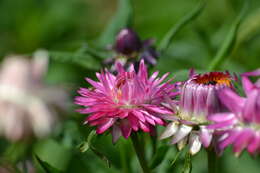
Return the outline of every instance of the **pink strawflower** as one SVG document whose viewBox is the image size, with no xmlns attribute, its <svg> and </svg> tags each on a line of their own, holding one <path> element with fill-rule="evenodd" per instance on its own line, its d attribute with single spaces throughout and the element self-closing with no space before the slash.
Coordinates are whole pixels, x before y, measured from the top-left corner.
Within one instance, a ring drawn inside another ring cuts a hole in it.
<svg viewBox="0 0 260 173">
<path fill-rule="evenodd" d="M 170 81 L 163 83 L 168 74 L 163 75 L 161 78 L 157 77 L 158 72 L 153 73 L 148 79 L 148 73 L 144 61 L 140 61 L 139 70 L 138 74 L 134 69 L 132 64 L 129 71 L 125 71 L 123 67 L 119 62 L 116 66 L 117 68 L 117 75 L 114 75 L 106 70 L 105 72 L 97 73 L 96 75 L 99 81 L 94 81 L 88 78 L 85 79 L 94 87 L 89 89 L 83 88 L 79 89 L 78 92 L 81 96 L 75 97 L 75 103 L 84 106 L 84 108 L 77 111 L 83 114 L 89 114 L 85 122 L 91 126 L 97 126 L 96 132 L 99 134 L 103 133 L 109 129 L 111 130 L 113 138 L 113 142 L 116 142 L 121 135 L 128 139 L 132 131 L 137 131 L 140 129 L 146 132 L 152 132 L 154 125 L 163 125 L 166 123 L 162 120 L 161 115 L 171 115 L 173 112 L 162 104 L 165 102 L 166 98 L 172 98 L 178 94 L 177 92 L 173 92 L 175 85 L 170 83 Z"/>
<path fill-rule="evenodd" d="M 216 113 L 208 118 L 214 123 L 208 126 L 209 129 L 213 129 L 218 130 L 219 137 L 217 146 L 221 153 L 229 144 L 233 145 L 233 150 L 238 156 L 245 148 L 249 153 L 254 154 L 259 153 L 260 149 L 260 86 L 259 81 L 254 84 L 249 80 L 248 76 L 260 76 L 260 69 L 255 71 L 242 74 L 242 82 L 244 90 L 246 97 L 242 97 L 233 91 L 227 88 L 220 91 L 218 94 L 221 101 L 228 109 L 228 111 L 223 113 Z"/>
<path fill-rule="evenodd" d="M 207 116 L 212 113 L 222 112 L 226 109 L 220 102 L 217 96 L 217 91 L 223 88 L 227 88 L 232 87 L 231 82 L 232 78 L 229 73 L 217 72 L 212 72 L 204 74 L 195 74 L 191 70 L 190 79 L 185 82 L 182 87 L 180 96 L 180 100 L 178 110 L 176 116 L 177 120 L 173 118 L 167 117 L 173 120 L 167 127 L 161 136 L 161 140 L 162 139 L 172 136 L 171 144 L 175 144 L 177 143 L 180 149 L 183 148 L 186 143 L 189 143 L 190 151 L 191 154 L 196 154 L 200 149 L 202 143 L 206 148 L 210 145 L 212 138 L 212 132 L 214 131 L 206 129 L 206 124 L 208 123 Z"/>
</svg>

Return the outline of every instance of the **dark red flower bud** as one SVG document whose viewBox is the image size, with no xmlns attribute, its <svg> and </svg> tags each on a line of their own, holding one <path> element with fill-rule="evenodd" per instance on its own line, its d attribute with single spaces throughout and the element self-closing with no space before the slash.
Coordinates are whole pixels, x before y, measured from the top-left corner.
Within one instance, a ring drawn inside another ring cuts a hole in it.
<svg viewBox="0 0 260 173">
<path fill-rule="evenodd" d="M 126 28 L 120 31 L 117 36 L 115 45 L 115 49 L 117 52 L 127 56 L 130 56 L 137 52 L 139 52 L 142 48 L 142 42 L 137 34 L 132 29 Z"/>
</svg>

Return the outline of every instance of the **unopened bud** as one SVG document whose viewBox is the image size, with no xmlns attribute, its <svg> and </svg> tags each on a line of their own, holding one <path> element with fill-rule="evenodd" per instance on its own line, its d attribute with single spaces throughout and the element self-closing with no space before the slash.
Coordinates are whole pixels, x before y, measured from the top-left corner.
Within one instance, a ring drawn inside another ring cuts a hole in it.
<svg viewBox="0 0 260 173">
<path fill-rule="evenodd" d="M 135 53 L 140 51 L 142 47 L 142 43 L 138 35 L 131 29 L 125 28 L 120 31 L 117 36 L 115 45 L 115 49 L 117 52 L 127 56 L 130 56 L 134 54 Z"/>
</svg>

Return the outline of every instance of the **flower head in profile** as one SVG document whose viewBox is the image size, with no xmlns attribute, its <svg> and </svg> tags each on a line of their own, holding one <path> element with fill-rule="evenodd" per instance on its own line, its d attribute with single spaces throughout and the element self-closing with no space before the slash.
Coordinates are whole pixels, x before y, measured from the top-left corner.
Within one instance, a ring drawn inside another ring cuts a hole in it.
<svg viewBox="0 0 260 173">
<path fill-rule="evenodd" d="M 45 85 L 43 81 L 43 77 L 47 69 L 48 61 L 48 52 L 40 50 L 36 52 L 34 56 L 31 60 L 26 57 L 15 55 L 6 57 L 3 61 L 0 71 L 0 134 L 13 141 L 24 140 L 31 136 L 40 137 L 47 135 L 51 131 L 56 119 L 54 108 L 49 105 L 54 105 L 57 107 L 64 108 L 67 98 L 65 92 L 60 88 Z"/>
<path fill-rule="evenodd" d="M 121 30 L 120 30 L 116 37 L 115 42 L 113 46 L 114 52 L 117 54 L 111 58 L 106 59 L 104 63 L 104 64 L 112 66 L 111 72 L 112 71 L 116 71 L 116 67 L 114 65 L 118 62 L 119 62 L 126 68 L 128 68 L 133 63 L 137 66 L 138 66 L 141 59 L 143 59 L 147 65 L 149 65 L 153 66 L 157 64 L 157 59 L 159 56 L 158 52 L 155 49 L 152 45 L 154 44 L 154 40 L 153 39 L 141 40 L 139 36 L 133 29 L 129 28 L 125 28 Z"/>
<path fill-rule="evenodd" d="M 117 75 L 114 75 L 106 70 L 105 72 L 97 73 L 96 75 L 99 81 L 94 81 L 88 78 L 86 80 L 94 87 L 89 89 L 83 88 L 79 89 L 78 92 L 81 96 L 75 97 L 75 103 L 84 106 L 84 108 L 77 110 L 83 114 L 89 114 L 85 122 L 91 126 L 97 126 L 96 131 L 99 134 L 103 133 L 108 130 L 112 131 L 113 141 L 115 143 L 122 134 L 126 139 L 130 136 L 131 132 L 141 130 L 145 132 L 152 132 L 154 125 L 163 125 L 166 123 L 161 119 L 161 115 L 169 115 L 174 112 L 161 104 L 165 102 L 166 98 L 174 98 L 179 92 L 173 92 L 175 85 L 169 83 L 171 81 L 163 82 L 168 74 L 163 75 L 161 78 L 157 77 L 158 72 L 153 73 L 149 78 L 147 70 L 144 61 L 140 61 L 139 70 L 137 74 L 132 64 L 129 71 L 125 71 L 122 65 L 118 63 L 117 66 Z"/>
<path fill-rule="evenodd" d="M 208 126 L 209 129 L 214 129 L 218 131 L 218 135 L 217 148 L 221 152 L 229 145 L 233 145 L 233 150 L 238 156 L 245 148 L 250 154 L 255 154 L 260 152 L 260 85 L 259 80 L 254 84 L 249 80 L 249 76 L 260 76 L 260 69 L 255 71 L 242 74 L 242 82 L 244 90 L 246 97 L 242 97 L 233 91 L 227 88 L 221 90 L 218 94 L 221 101 L 228 109 L 226 112 L 218 113 L 209 116 L 209 120 L 210 120 L 214 123 Z"/>
<path fill-rule="evenodd" d="M 171 143 L 174 144 L 178 143 L 180 149 L 187 143 L 189 143 L 191 155 L 197 153 L 200 149 L 202 143 L 206 148 L 210 145 L 212 137 L 212 130 L 208 130 L 205 125 L 208 123 L 207 116 L 213 113 L 222 112 L 226 110 L 224 105 L 218 100 L 217 92 L 223 88 L 228 88 L 232 87 L 231 80 L 232 79 L 229 73 L 217 72 L 212 72 L 204 74 L 195 74 L 191 70 L 190 79 L 185 82 L 182 87 L 180 96 L 180 100 L 177 113 L 176 115 L 177 119 L 170 118 L 172 121 L 166 128 L 164 132 L 162 133 L 161 138 L 162 139 L 173 136 Z"/>
</svg>

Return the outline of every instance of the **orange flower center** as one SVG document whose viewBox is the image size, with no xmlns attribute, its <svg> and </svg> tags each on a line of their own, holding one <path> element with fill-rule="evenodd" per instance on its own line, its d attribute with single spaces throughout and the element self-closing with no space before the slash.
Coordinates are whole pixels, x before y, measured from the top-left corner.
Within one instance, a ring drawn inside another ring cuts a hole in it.
<svg viewBox="0 0 260 173">
<path fill-rule="evenodd" d="M 195 77 L 194 81 L 199 84 L 210 85 L 225 85 L 229 87 L 231 86 L 231 79 L 230 75 L 225 73 L 219 72 L 210 72 L 210 73 L 203 75 L 199 75 L 196 79 Z"/>
</svg>

